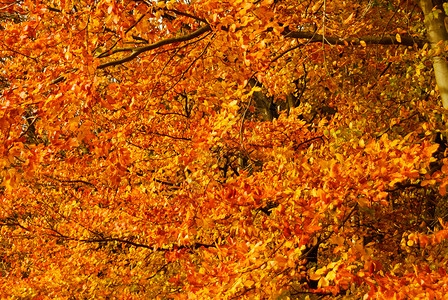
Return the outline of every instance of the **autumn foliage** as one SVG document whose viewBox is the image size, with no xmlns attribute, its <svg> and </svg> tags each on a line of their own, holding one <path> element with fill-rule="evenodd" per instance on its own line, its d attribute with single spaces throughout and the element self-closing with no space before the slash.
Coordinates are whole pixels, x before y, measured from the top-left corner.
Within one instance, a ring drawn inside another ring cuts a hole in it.
<svg viewBox="0 0 448 300">
<path fill-rule="evenodd" d="M 169 1 L 135 0 L 0 0 L 0 294 L 2 298 L 37 299 L 315 299 L 322 296 L 329 299 L 439 299 L 448 293 L 447 259 L 448 223 L 448 160 L 445 156 L 446 111 L 440 105 L 439 92 L 433 76 L 432 60 L 446 51 L 433 48 L 427 43 L 423 12 L 416 1 L 186 0 Z"/>
</svg>

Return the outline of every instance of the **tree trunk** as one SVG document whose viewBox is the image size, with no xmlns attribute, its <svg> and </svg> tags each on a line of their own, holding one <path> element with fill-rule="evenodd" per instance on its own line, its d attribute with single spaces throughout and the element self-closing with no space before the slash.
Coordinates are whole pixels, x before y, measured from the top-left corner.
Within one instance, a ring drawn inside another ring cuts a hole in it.
<svg viewBox="0 0 448 300">
<path fill-rule="evenodd" d="M 424 14 L 424 20 L 427 31 L 428 39 L 433 49 L 437 49 L 440 45 L 442 48 L 445 44 L 439 44 L 440 42 L 444 42 L 448 40 L 448 34 L 446 29 L 444 20 L 446 16 L 443 8 L 442 1 L 438 0 L 420 0 L 420 6 Z M 448 64 L 444 58 L 439 56 L 433 58 L 433 63 L 436 81 L 438 86 L 442 102 L 444 108 L 448 108 Z"/>
<path fill-rule="evenodd" d="M 267 96 L 263 91 L 257 91 L 253 93 L 253 100 L 255 103 L 255 107 L 256 109 L 262 116 L 263 121 L 274 121 L 272 120 L 278 118 L 278 112 L 272 98 Z M 262 87 L 262 84 L 252 77 L 249 81 L 250 88 L 251 87 L 257 86 Z"/>
</svg>

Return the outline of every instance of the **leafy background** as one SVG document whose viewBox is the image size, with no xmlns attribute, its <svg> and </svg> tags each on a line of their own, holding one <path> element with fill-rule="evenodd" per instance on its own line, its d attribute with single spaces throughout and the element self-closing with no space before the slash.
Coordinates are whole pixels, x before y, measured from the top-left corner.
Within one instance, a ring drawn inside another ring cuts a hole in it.
<svg viewBox="0 0 448 300">
<path fill-rule="evenodd" d="M 20 1 L 2 0 L 0 10 L 1 113 L 0 118 L 0 226 L 0 292 L 2 297 L 19 298 L 237 299 L 398 298 L 438 298 L 446 294 L 446 222 L 448 211 L 446 203 L 445 110 L 440 106 L 431 60 L 445 53 L 426 44 L 424 15 L 415 1 L 300 1 L 296 0 L 178 1 Z"/>
</svg>

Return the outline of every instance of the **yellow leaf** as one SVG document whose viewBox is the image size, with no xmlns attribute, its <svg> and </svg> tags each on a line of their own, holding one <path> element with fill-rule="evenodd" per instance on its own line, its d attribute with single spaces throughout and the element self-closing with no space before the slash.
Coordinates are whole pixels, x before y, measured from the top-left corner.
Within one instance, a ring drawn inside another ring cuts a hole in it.
<svg viewBox="0 0 448 300">
<path fill-rule="evenodd" d="M 448 175 L 448 165 L 446 165 L 444 164 L 441 169 L 442 173 L 446 175 L 447 173 Z"/>
<path fill-rule="evenodd" d="M 365 143 L 364 139 L 360 139 L 359 141 L 359 145 L 362 149 L 363 148 L 365 147 Z"/>
<path fill-rule="evenodd" d="M 70 138 L 68 141 L 68 145 L 71 147 L 78 147 L 79 145 L 79 141 L 75 138 Z"/>
<path fill-rule="evenodd" d="M 339 163 L 343 163 L 344 162 L 344 158 L 341 154 L 337 153 L 336 152 L 335 156 Z"/>
<path fill-rule="evenodd" d="M 331 281 L 335 279 L 336 273 L 334 271 L 330 271 L 326 276 L 325 278 L 329 281 Z"/>
<path fill-rule="evenodd" d="M 367 199 L 363 197 L 357 199 L 358 204 L 362 207 L 364 207 L 368 206 L 369 202 L 368 199 Z"/>
<path fill-rule="evenodd" d="M 438 220 L 441 226 L 445 229 L 446 227 L 446 225 L 445 225 L 443 220 L 439 217 Z"/>
<path fill-rule="evenodd" d="M 323 277 L 319 279 L 318 286 L 318 287 L 322 288 L 320 287 L 327 287 L 329 285 L 329 281 L 324 277 Z"/>
<path fill-rule="evenodd" d="M 360 44 L 361 46 L 366 47 L 366 42 L 362 40 L 361 39 Z"/>
<path fill-rule="evenodd" d="M 396 35 L 396 39 L 398 43 L 402 43 L 401 37 L 400 34 L 397 33 Z"/>
<path fill-rule="evenodd" d="M 254 281 L 250 280 L 248 280 L 244 282 L 244 285 L 249 288 L 250 288 L 254 285 Z"/>
<path fill-rule="evenodd" d="M 384 192 L 379 192 L 377 196 L 377 199 L 382 199 L 387 197 L 388 196 L 388 192 L 382 191 Z"/>
<path fill-rule="evenodd" d="M 445 196 L 446 194 L 446 186 L 439 186 L 439 192 L 441 196 Z"/>
<path fill-rule="evenodd" d="M 316 270 L 315 274 L 319 275 L 323 275 L 327 270 L 327 269 L 328 268 L 325 267 L 321 268 L 317 270 Z"/>
<path fill-rule="evenodd" d="M 428 185 L 432 185 L 436 183 L 436 181 L 434 180 L 424 180 L 421 182 L 421 186 L 423 187 Z"/>
<path fill-rule="evenodd" d="M 321 275 L 315 273 L 310 275 L 309 274 L 309 279 L 312 280 L 314 280 L 315 281 L 320 279 L 321 277 Z"/>
<path fill-rule="evenodd" d="M 352 22 L 353 18 L 355 13 L 353 12 L 347 19 L 343 21 L 343 24 L 348 24 Z"/>
<path fill-rule="evenodd" d="M 229 103 L 229 107 L 237 106 L 238 102 L 238 100 L 235 100 Z"/>
</svg>

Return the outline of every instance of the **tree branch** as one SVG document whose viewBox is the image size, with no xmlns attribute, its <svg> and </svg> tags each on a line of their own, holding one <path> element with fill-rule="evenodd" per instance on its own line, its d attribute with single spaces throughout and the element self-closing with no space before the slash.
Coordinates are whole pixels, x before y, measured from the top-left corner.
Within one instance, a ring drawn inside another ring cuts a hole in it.
<svg viewBox="0 0 448 300">
<path fill-rule="evenodd" d="M 85 243 L 101 243 L 116 242 L 124 244 L 138 248 L 150 249 L 154 251 L 166 252 L 176 250 L 181 250 L 185 249 L 190 252 L 202 248 L 216 248 L 217 246 L 216 241 L 211 244 L 206 244 L 199 242 L 195 242 L 191 244 L 181 245 L 172 245 L 165 247 L 159 247 L 152 245 L 143 244 L 126 239 L 121 238 L 107 237 L 103 237 L 103 235 L 99 233 L 94 233 L 100 238 L 89 238 L 85 239 L 72 237 L 65 235 L 53 228 L 49 228 L 53 233 L 47 235 L 67 240 L 80 242 Z M 0 226 L 5 225 L 11 226 L 12 225 L 0 223 Z M 16 225 L 21 226 L 18 224 L 11 224 Z M 29 229 L 23 228 L 27 230 Z"/>
<path fill-rule="evenodd" d="M 325 38 L 321 35 L 314 32 L 308 31 L 290 31 L 286 29 L 282 34 L 286 37 L 301 39 L 307 39 L 309 43 L 313 43 L 325 41 L 328 45 L 361 45 L 362 40 L 366 44 L 391 45 L 397 45 L 412 46 L 417 45 L 420 49 L 423 45 L 428 42 L 424 39 L 416 38 L 409 36 L 401 36 L 401 41 L 398 41 L 396 37 L 392 36 L 376 37 L 372 36 L 368 36 L 356 38 L 342 38 L 327 36 Z"/>
<path fill-rule="evenodd" d="M 137 243 L 129 240 L 118 238 L 91 239 L 80 239 L 66 238 L 68 239 L 86 243 L 90 243 L 113 242 L 117 242 L 129 245 L 138 248 L 143 248 L 150 249 L 154 251 L 164 251 L 162 252 L 177 250 L 181 250 L 185 249 L 188 251 L 196 250 L 202 248 L 216 248 L 216 244 L 205 244 L 198 242 L 193 243 L 188 245 L 181 245 L 179 246 L 175 245 L 164 248 L 156 248 L 155 246 Z"/>
<path fill-rule="evenodd" d="M 179 11 L 178 10 L 170 9 L 165 9 L 167 8 L 163 9 L 166 11 L 173 12 L 179 15 L 185 16 L 196 20 L 201 22 L 208 23 L 207 20 L 204 19 L 193 15 L 188 13 Z"/>
<path fill-rule="evenodd" d="M 134 59 L 139 55 L 145 52 L 161 47 L 165 45 L 187 41 L 196 38 L 209 31 L 211 31 L 210 25 L 206 25 L 202 27 L 189 34 L 183 36 L 172 38 L 165 39 L 154 43 L 153 44 L 136 48 L 119 48 L 112 51 L 110 53 L 108 56 L 118 52 L 129 51 L 133 51 L 130 55 L 120 59 L 100 64 L 97 69 L 103 69 L 108 67 L 113 66 L 119 65 Z M 104 56 L 103 53 L 98 56 Z"/>
<path fill-rule="evenodd" d="M 81 184 L 93 187 L 96 190 L 94 191 L 98 191 L 97 187 L 93 184 L 87 181 L 78 179 L 79 180 L 66 180 L 57 178 L 49 175 L 45 175 L 46 177 L 59 182 L 61 183 L 72 184 Z"/>
</svg>

